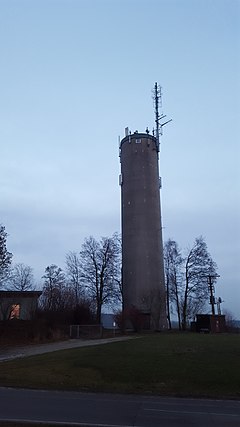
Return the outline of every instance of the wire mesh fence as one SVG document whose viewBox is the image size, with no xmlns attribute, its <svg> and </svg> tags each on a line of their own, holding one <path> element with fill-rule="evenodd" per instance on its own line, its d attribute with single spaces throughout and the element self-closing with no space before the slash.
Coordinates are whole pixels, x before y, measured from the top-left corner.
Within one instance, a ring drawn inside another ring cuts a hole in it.
<svg viewBox="0 0 240 427">
<path fill-rule="evenodd" d="M 88 339 L 95 338 L 101 338 L 103 333 L 103 328 L 101 324 L 94 324 L 90 325 L 70 325 L 70 338 L 74 339 L 78 339 L 83 338 L 81 339 L 88 338 Z"/>
</svg>

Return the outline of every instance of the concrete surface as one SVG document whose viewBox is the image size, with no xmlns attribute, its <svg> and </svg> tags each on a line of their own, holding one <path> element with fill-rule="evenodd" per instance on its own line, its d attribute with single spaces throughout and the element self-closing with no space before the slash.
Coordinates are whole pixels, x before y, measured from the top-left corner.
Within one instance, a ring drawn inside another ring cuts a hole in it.
<svg viewBox="0 0 240 427">
<path fill-rule="evenodd" d="M 56 351 L 69 349 L 90 346 L 100 345 L 107 344 L 112 342 L 123 341 L 137 338 L 133 336 L 124 336 L 120 337 L 115 337 L 103 339 L 94 339 L 88 340 L 76 339 L 72 339 L 64 341 L 51 343 L 27 345 L 21 346 L 0 348 L 0 362 L 13 359 L 47 353 Z"/>
</svg>

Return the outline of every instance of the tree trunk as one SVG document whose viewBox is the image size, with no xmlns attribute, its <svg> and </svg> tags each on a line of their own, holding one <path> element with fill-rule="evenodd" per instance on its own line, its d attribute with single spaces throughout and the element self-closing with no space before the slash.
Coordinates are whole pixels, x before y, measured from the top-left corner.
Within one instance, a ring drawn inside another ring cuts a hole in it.
<svg viewBox="0 0 240 427">
<path fill-rule="evenodd" d="M 167 316 L 168 324 L 170 331 L 172 328 L 171 323 L 170 308 L 170 304 L 169 287 L 169 278 L 167 277 L 166 289 L 167 309 Z"/>
<path fill-rule="evenodd" d="M 181 318 L 181 314 L 180 310 L 179 301 L 177 301 L 177 310 L 178 322 L 178 326 L 179 330 L 182 330 Z"/>
<path fill-rule="evenodd" d="M 185 330 L 186 330 L 187 326 L 187 313 L 188 295 L 188 276 L 186 273 L 186 283 L 184 295 L 184 300 L 182 312 L 182 329 Z"/>
<path fill-rule="evenodd" d="M 98 302 L 97 304 L 96 319 L 97 324 L 101 324 L 101 312 L 102 304 Z"/>
<path fill-rule="evenodd" d="M 176 288 L 176 304 L 177 312 L 178 320 L 178 324 L 179 330 L 182 330 L 181 319 L 181 313 L 179 299 L 177 285 Z"/>
</svg>

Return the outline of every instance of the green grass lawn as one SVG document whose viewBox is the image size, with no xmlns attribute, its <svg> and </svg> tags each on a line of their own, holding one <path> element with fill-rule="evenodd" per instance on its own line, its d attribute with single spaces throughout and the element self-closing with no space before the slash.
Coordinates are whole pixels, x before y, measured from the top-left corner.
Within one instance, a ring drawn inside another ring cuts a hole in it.
<svg viewBox="0 0 240 427">
<path fill-rule="evenodd" d="M 224 334 L 214 335 L 166 333 L 156 333 L 132 340 L 76 349 L 62 351 L 0 363 L 0 386 L 27 387 L 45 389 L 131 393 L 202 397 L 213 397 L 240 398 L 240 335 L 230 335 Z"/>
</svg>

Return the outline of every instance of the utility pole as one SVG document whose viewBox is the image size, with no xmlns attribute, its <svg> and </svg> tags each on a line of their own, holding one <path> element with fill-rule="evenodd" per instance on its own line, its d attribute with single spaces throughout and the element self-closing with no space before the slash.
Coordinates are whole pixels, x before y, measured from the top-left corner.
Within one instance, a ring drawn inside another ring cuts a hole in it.
<svg viewBox="0 0 240 427">
<path fill-rule="evenodd" d="M 223 302 L 221 297 L 220 296 L 217 300 L 217 305 L 218 315 L 221 315 L 221 303 Z"/>
<path fill-rule="evenodd" d="M 210 302 L 212 309 L 212 315 L 215 315 L 215 302 L 214 291 L 214 287 L 212 279 L 212 277 L 210 274 L 208 277 L 208 281 L 210 293 Z"/>
<path fill-rule="evenodd" d="M 208 281 L 210 293 L 210 302 L 212 309 L 212 315 L 215 315 L 215 298 L 214 294 L 215 292 L 213 280 L 213 279 L 221 276 L 217 275 L 210 275 L 209 273 L 208 277 Z"/>
</svg>

